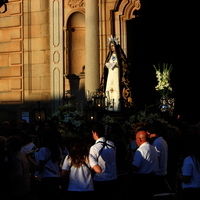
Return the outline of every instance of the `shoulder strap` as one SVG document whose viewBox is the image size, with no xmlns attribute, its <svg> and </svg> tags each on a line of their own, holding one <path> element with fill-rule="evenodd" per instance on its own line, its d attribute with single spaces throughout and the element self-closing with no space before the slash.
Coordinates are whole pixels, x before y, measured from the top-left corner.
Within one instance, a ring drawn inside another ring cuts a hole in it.
<svg viewBox="0 0 200 200">
<path fill-rule="evenodd" d="M 107 139 L 106 141 L 99 141 L 96 143 L 102 143 L 103 145 L 103 149 L 106 145 L 107 146 L 111 147 L 115 149 L 115 147 L 114 146 L 107 143 Z"/>
<path fill-rule="evenodd" d="M 69 168 L 68 172 L 70 172 L 72 165 L 70 165 Z"/>
<path fill-rule="evenodd" d="M 103 144 L 101 150 L 100 148 L 99 154 L 97 158 L 97 162 L 98 160 L 98 159 L 100 156 L 105 146 L 109 146 L 115 149 L 115 147 L 107 143 L 107 139 L 106 141 L 99 141 L 96 143 L 102 143 Z"/>
<path fill-rule="evenodd" d="M 91 169 L 87 164 L 86 162 L 83 163 L 90 171 Z"/>
<path fill-rule="evenodd" d="M 70 163 L 68 171 L 68 174 L 70 172 L 72 165 L 72 163 Z M 69 154 L 68 157 L 67 159 L 69 159 Z"/>
</svg>

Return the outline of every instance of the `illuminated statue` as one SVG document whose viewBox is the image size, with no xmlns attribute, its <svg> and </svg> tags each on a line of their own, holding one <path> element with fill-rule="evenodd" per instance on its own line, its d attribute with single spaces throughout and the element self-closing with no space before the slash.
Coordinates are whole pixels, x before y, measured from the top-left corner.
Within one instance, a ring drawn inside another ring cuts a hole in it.
<svg viewBox="0 0 200 200">
<path fill-rule="evenodd" d="M 105 94 L 106 98 L 105 101 L 106 109 L 109 111 L 121 111 L 125 108 L 129 108 L 133 106 L 133 102 L 132 100 L 130 83 L 129 78 L 130 71 L 128 62 L 124 52 L 123 51 L 118 41 L 118 39 L 114 38 L 111 35 L 111 38 L 109 38 L 109 46 L 110 50 L 106 58 L 105 64 L 104 66 L 104 70 L 101 82 L 101 91 Z"/>
</svg>

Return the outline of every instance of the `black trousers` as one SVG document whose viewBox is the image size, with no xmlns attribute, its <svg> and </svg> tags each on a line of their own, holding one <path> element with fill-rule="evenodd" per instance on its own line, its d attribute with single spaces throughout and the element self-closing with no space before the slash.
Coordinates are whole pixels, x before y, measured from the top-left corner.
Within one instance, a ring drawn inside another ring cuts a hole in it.
<svg viewBox="0 0 200 200">
<path fill-rule="evenodd" d="M 113 180 L 107 181 L 94 181 L 94 190 L 95 198 L 100 199 L 113 199 L 119 197 L 118 195 L 119 193 L 119 185 L 117 179 Z"/>
<path fill-rule="evenodd" d="M 60 178 L 54 177 L 44 177 L 46 178 L 42 178 L 41 183 L 37 186 L 38 194 L 38 198 L 37 200 L 51 199 L 55 199 L 57 200 L 61 199 L 61 194 L 59 186 L 60 184 Z"/>
<path fill-rule="evenodd" d="M 127 186 L 128 199 L 132 199 L 135 197 L 140 197 L 141 199 L 145 199 L 152 200 L 153 198 L 155 186 L 156 185 L 155 176 L 154 174 L 129 174 Z"/>
<path fill-rule="evenodd" d="M 168 181 L 167 180 L 167 176 L 157 175 L 155 175 L 155 182 L 154 180 L 155 184 L 154 191 L 155 194 L 166 193 L 171 193 L 172 191 L 172 189 Z"/>
<path fill-rule="evenodd" d="M 95 194 L 94 196 L 94 191 L 68 191 L 64 194 L 66 195 L 63 195 L 63 199 L 75 199 L 73 200 L 79 199 L 83 199 L 92 200 L 96 199 Z"/>
<path fill-rule="evenodd" d="M 200 196 L 200 188 L 184 188 L 186 189 L 182 189 L 180 196 L 180 198 L 178 199 L 185 200 L 199 200 Z"/>
</svg>

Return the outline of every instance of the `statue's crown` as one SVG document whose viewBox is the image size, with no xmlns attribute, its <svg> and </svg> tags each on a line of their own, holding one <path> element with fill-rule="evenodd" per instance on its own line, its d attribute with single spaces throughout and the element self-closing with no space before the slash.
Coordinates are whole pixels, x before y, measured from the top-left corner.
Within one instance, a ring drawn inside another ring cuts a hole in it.
<svg viewBox="0 0 200 200">
<path fill-rule="evenodd" d="M 108 41 L 109 44 L 113 42 L 115 42 L 118 46 L 119 43 L 118 38 L 116 38 L 111 35 L 110 39 L 109 37 L 109 43 Z"/>
</svg>

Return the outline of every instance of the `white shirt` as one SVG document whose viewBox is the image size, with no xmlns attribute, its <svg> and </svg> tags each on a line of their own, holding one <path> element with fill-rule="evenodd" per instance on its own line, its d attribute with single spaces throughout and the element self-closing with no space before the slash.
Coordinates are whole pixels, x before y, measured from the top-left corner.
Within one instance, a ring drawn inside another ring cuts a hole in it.
<svg viewBox="0 0 200 200">
<path fill-rule="evenodd" d="M 51 159 L 49 159 L 51 155 L 51 154 L 50 150 L 46 147 L 41 147 L 38 152 L 35 152 L 35 156 L 36 164 L 39 165 L 39 161 L 42 160 L 47 161 L 45 166 L 46 166 L 53 170 L 56 174 L 55 174 L 47 169 L 45 167 L 43 171 L 38 173 L 36 170 L 36 175 L 40 176 L 41 177 L 60 177 L 60 169 L 59 167 L 60 163 L 58 162 L 53 163 Z M 62 158 L 62 152 L 60 148 L 60 161 Z"/>
<path fill-rule="evenodd" d="M 29 143 L 24 146 L 22 146 L 21 151 L 24 155 L 28 155 L 26 154 L 29 153 L 31 151 L 35 148 L 36 148 L 35 144 L 32 142 Z"/>
<path fill-rule="evenodd" d="M 185 158 L 183 162 L 182 170 L 182 174 L 185 176 L 191 176 L 191 178 L 189 182 L 187 183 L 183 183 L 182 181 L 182 188 L 200 188 L 200 162 L 198 162 L 190 156 L 189 156 Z"/>
<path fill-rule="evenodd" d="M 156 138 L 152 144 L 155 148 L 158 154 L 159 164 L 159 171 L 155 174 L 160 175 L 165 175 L 167 174 L 167 170 L 168 154 L 168 146 L 167 142 L 162 138 L 164 137 L 159 137 L 157 138 Z"/>
<path fill-rule="evenodd" d="M 95 162 L 92 159 L 90 163 L 92 168 L 98 161 L 98 165 L 101 167 L 102 171 L 101 173 L 96 173 L 93 178 L 96 181 L 107 181 L 117 179 L 116 159 L 116 152 L 114 144 L 112 141 L 107 140 L 107 144 L 112 145 L 113 147 L 106 145 L 100 154 L 99 156 L 99 152 L 101 151 L 103 145 L 104 144 L 99 141 L 105 142 L 103 141 L 106 141 L 104 137 L 102 137 L 97 140 L 96 140 L 95 144 L 90 147 L 90 155 L 94 158 Z"/>
<path fill-rule="evenodd" d="M 88 167 L 84 164 L 80 167 L 79 168 L 72 166 L 71 165 L 71 160 L 67 158 L 70 156 L 68 155 L 67 155 L 64 160 L 62 167 L 63 170 L 66 170 L 69 171 L 70 175 L 69 173 L 69 182 L 68 191 L 93 191 L 94 189 L 92 177 L 91 172 L 91 170 L 87 168 L 91 166 L 90 165 L 87 161 L 86 163 L 88 166 Z M 69 167 L 70 169 L 70 172 L 69 169 Z"/>
<path fill-rule="evenodd" d="M 135 173 L 146 174 L 152 173 L 158 171 L 158 155 L 155 149 L 152 145 L 147 142 L 146 142 L 139 146 L 134 155 L 134 157 L 132 163 L 134 165 L 138 167 L 140 169 Z"/>
</svg>

